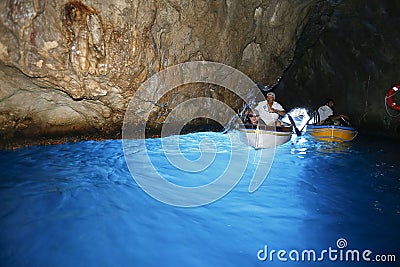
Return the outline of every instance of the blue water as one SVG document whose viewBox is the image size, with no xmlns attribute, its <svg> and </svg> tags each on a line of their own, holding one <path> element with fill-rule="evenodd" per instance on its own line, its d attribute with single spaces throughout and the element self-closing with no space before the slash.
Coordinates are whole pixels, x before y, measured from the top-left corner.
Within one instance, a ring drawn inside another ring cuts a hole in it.
<svg viewBox="0 0 400 267">
<path fill-rule="evenodd" d="M 349 262 L 324 258 L 323 262 L 301 261 L 280 261 L 275 254 L 273 259 L 258 260 L 257 253 L 263 249 L 292 251 L 314 250 L 318 253 L 329 248 L 338 249 L 336 242 L 343 237 L 347 242 L 346 249 L 371 250 L 370 259 L 379 254 L 396 255 L 397 263 L 380 263 L 384 266 L 400 266 L 400 172 L 398 140 L 357 138 L 352 143 L 340 144 L 318 143 L 308 137 L 293 137 L 291 142 L 277 148 L 271 168 L 265 181 L 253 194 L 248 191 L 254 168 L 263 164 L 252 160 L 259 152 L 237 142 L 233 145 L 249 154 L 249 165 L 237 185 L 225 196 L 209 204 L 192 208 L 177 207 L 161 203 L 145 193 L 132 178 L 127 166 L 120 140 L 97 142 L 93 141 L 47 146 L 30 147 L 0 152 L 0 266 L 294 266 L 381 266 L 376 262 Z M 200 139 L 209 138 L 216 140 L 216 155 L 209 168 L 201 172 L 183 176 L 168 164 L 159 146 L 161 139 L 148 139 L 147 144 L 154 163 L 170 181 L 195 186 L 209 183 L 213 174 L 219 175 L 224 169 L 218 164 L 228 158 L 231 144 L 227 135 L 216 133 L 197 133 L 181 136 L 181 146 L 190 160 L 195 160 L 203 155 L 198 151 Z M 146 167 L 136 158 L 135 166 L 146 174 Z"/>
</svg>

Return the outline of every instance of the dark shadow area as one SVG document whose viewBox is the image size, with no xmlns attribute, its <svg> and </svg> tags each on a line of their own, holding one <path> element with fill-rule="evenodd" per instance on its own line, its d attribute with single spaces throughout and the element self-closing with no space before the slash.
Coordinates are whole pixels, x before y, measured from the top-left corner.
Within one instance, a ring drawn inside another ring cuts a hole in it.
<svg viewBox="0 0 400 267">
<path fill-rule="evenodd" d="M 312 110 L 323 104 L 326 98 L 335 98 L 335 107 L 338 114 L 345 114 L 349 115 L 355 127 L 359 129 L 361 134 L 374 134 L 395 135 L 400 136 L 400 113 L 385 107 L 385 94 L 394 85 L 400 82 L 399 72 L 400 66 L 400 19 L 399 15 L 400 7 L 400 1 L 365 1 L 353 0 L 351 1 L 339 1 L 336 7 L 321 14 L 317 12 L 310 20 L 298 44 L 293 63 L 287 70 L 276 89 L 277 97 L 288 107 L 304 106 Z M 395 100 L 400 101 L 399 97 L 395 95 Z"/>
</svg>

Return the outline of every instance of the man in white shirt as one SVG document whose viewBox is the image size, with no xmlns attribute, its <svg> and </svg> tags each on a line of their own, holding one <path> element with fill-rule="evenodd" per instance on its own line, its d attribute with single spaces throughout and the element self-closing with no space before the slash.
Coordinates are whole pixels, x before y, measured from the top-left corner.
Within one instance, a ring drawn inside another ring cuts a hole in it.
<svg viewBox="0 0 400 267">
<path fill-rule="evenodd" d="M 335 120 L 341 120 L 339 119 L 349 120 L 349 117 L 345 115 L 342 114 L 337 116 L 334 116 L 334 112 L 333 110 L 334 104 L 334 100 L 332 99 L 328 99 L 324 105 L 318 108 L 318 111 L 320 119 L 320 124 L 326 124 L 328 121 L 328 119 L 335 123 Z"/>
<path fill-rule="evenodd" d="M 266 100 L 259 103 L 258 104 L 255 109 L 259 111 L 260 118 L 268 125 L 273 125 L 280 126 L 281 122 L 278 120 L 280 116 L 284 116 L 286 113 L 283 107 L 279 103 L 275 101 L 275 95 L 272 91 L 267 94 Z"/>
</svg>

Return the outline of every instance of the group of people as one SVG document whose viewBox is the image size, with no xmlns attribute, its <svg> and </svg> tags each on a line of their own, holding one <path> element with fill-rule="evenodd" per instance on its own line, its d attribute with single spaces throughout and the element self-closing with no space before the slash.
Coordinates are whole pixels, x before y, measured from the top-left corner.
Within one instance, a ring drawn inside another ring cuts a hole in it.
<svg viewBox="0 0 400 267">
<path fill-rule="evenodd" d="M 285 116 L 286 112 L 283 107 L 279 103 L 275 101 L 275 95 L 273 92 L 269 92 L 266 97 L 266 100 L 259 102 L 257 106 L 253 110 L 248 109 L 245 111 L 246 117 L 245 124 L 259 125 L 257 124 L 266 125 L 274 125 L 278 126 L 282 124 L 279 118 Z"/>
<path fill-rule="evenodd" d="M 245 120 L 245 124 L 256 125 L 260 125 L 281 126 L 282 124 L 280 118 L 287 114 L 282 105 L 275 101 L 275 93 L 269 91 L 266 96 L 266 100 L 261 102 L 253 109 L 247 109 L 245 112 L 246 117 Z M 314 122 L 317 124 L 324 125 L 339 125 L 350 126 L 350 120 L 348 116 L 343 114 L 339 115 L 334 115 L 334 99 L 328 99 L 324 105 L 320 106 L 316 112 L 318 120 Z"/>
</svg>

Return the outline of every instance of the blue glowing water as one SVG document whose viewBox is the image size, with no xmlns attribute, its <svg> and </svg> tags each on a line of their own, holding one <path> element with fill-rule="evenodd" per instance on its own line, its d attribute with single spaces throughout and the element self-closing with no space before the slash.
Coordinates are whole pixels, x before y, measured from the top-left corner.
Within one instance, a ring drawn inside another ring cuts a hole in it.
<svg viewBox="0 0 400 267">
<path fill-rule="evenodd" d="M 378 254 L 395 254 L 397 263 L 385 263 L 384 266 L 398 266 L 400 259 L 400 172 L 398 140 L 386 140 L 369 139 L 358 136 L 354 142 L 345 144 L 333 144 L 314 142 L 307 137 L 297 138 L 276 149 L 275 158 L 267 178 L 259 189 L 253 193 L 247 192 L 251 176 L 251 163 L 244 176 L 229 194 L 210 204 L 195 208 L 180 208 L 161 203 L 146 194 L 132 179 L 125 161 L 121 141 L 85 142 L 23 148 L 12 151 L 0 151 L 0 266 L 292 266 L 294 261 L 282 262 L 273 254 L 273 260 L 260 261 L 256 254 L 267 245 L 269 250 L 301 251 L 314 250 L 318 253 L 329 248 L 338 249 L 336 242 L 339 238 L 346 238 L 347 249 L 372 250 L 371 258 Z M 191 175 L 193 184 L 208 182 L 209 174 L 222 172 L 219 164 L 229 151 L 228 135 L 217 133 L 196 133 L 182 136 L 184 149 L 194 151 L 188 157 L 193 160 L 200 156 L 198 149 L 199 140 L 206 137 L 216 140 L 218 153 L 214 164 L 197 179 L 195 174 Z M 163 170 L 174 178 L 175 170 L 168 167 L 159 148 L 160 139 L 148 139 L 148 145 L 157 163 L 157 156 Z M 325 257 L 323 263 L 297 262 L 296 266 L 366 266 L 373 263 L 333 261 Z M 138 160 L 137 167 L 147 171 Z M 234 144 L 248 150 L 244 144 Z"/>
</svg>

